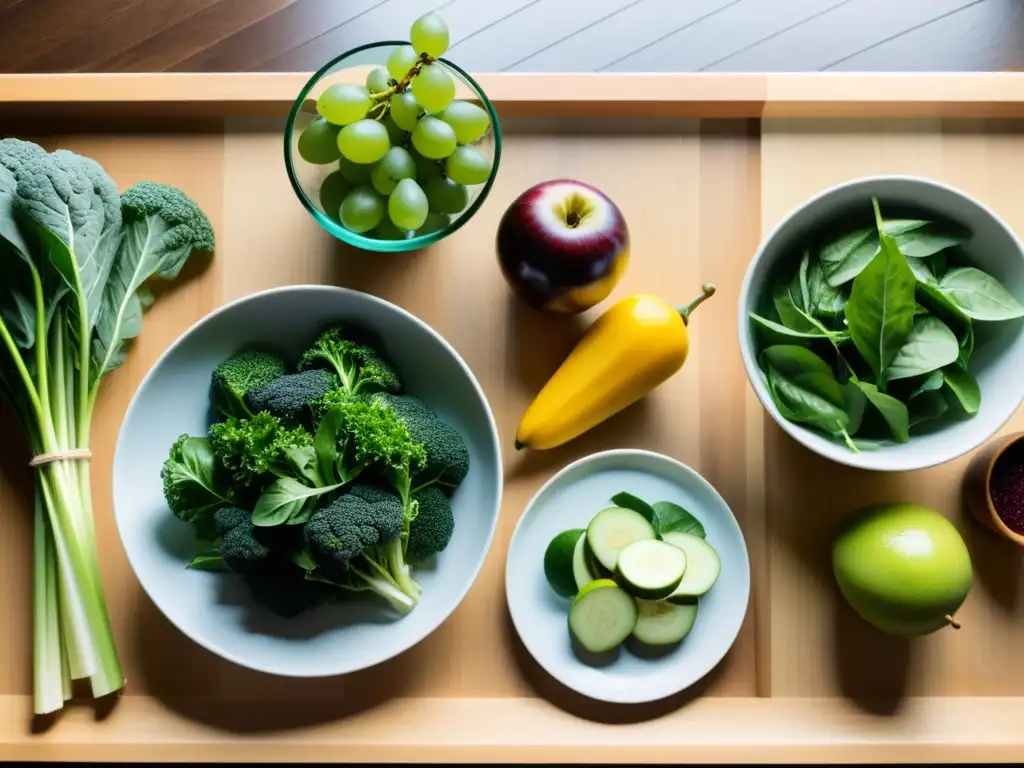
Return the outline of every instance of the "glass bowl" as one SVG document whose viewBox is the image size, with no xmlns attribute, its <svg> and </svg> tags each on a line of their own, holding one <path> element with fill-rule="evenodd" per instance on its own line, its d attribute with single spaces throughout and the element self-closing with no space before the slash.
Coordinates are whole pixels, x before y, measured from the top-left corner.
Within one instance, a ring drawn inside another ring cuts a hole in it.
<svg viewBox="0 0 1024 768">
<path fill-rule="evenodd" d="M 401 252 L 422 248 L 438 242 L 461 227 L 481 206 L 491 188 L 498 169 L 501 152 L 501 134 L 497 113 L 479 85 L 462 69 L 442 57 L 434 61 L 447 68 L 456 84 L 456 99 L 472 102 L 486 111 L 490 124 L 486 133 L 472 145 L 491 161 L 491 172 L 486 182 L 468 187 L 468 204 L 458 213 L 451 215 L 448 224 L 434 231 L 409 234 L 405 239 L 379 239 L 371 232 L 360 234 L 345 228 L 335 214 L 326 212 L 320 201 L 320 188 L 325 178 L 340 167 L 336 160 L 322 165 L 303 160 L 298 151 L 299 136 L 318 116 L 316 105 L 317 98 L 328 86 L 338 83 L 365 85 L 367 74 L 379 67 L 385 67 L 388 57 L 396 47 L 410 45 L 405 41 L 384 41 L 358 47 L 332 60 L 310 78 L 299 93 L 290 111 L 284 134 L 285 163 L 290 182 L 300 201 L 321 227 L 339 240 L 361 249 L 378 252 Z M 400 146 L 408 146 L 410 134 L 406 133 Z"/>
</svg>

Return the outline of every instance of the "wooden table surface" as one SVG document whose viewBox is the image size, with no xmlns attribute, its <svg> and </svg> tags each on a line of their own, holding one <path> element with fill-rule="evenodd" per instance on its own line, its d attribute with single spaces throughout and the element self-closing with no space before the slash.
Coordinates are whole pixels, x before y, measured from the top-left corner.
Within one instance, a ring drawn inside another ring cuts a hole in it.
<svg viewBox="0 0 1024 768">
<path fill-rule="evenodd" d="M 1024 1 L 1007 0 L 0 0 L 0 72 L 311 71 L 348 49 L 375 40 L 405 38 L 410 22 L 425 11 L 439 7 L 453 31 L 451 58 L 469 71 L 587 72 L 690 71 L 994 71 L 1019 69 L 1024 62 Z"/>
</svg>

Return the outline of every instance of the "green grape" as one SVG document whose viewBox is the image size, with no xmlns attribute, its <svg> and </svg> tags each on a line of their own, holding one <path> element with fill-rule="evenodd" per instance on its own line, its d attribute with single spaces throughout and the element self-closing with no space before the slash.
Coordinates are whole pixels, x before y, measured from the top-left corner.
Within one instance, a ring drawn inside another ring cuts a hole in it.
<svg viewBox="0 0 1024 768">
<path fill-rule="evenodd" d="M 378 67 L 370 72 L 366 80 L 366 88 L 372 93 L 380 93 L 386 91 L 390 86 L 390 75 L 386 68 L 382 67 Z"/>
<path fill-rule="evenodd" d="M 427 66 L 423 67 L 412 81 L 412 90 L 419 104 L 428 110 L 440 111 L 446 108 L 454 98 L 456 89 L 455 82 L 442 63 L 435 62 Z"/>
<path fill-rule="evenodd" d="M 407 178 L 400 181 L 388 199 L 388 213 L 392 222 L 401 229 L 416 230 L 424 223 L 429 210 L 427 198 L 421 187 L 414 180 Z"/>
<path fill-rule="evenodd" d="M 317 109 L 321 116 L 335 125 L 347 125 L 355 122 L 365 117 L 371 105 L 371 100 L 368 92 L 365 87 L 349 84 L 333 84 L 324 90 L 317 101 Z"/>
<path fill-rule="evenodd" d="M 420 154 L 427 158 L 437 160 L 447 157 L 455 151 L 457 143 L 454 131 L 448 124 L 435 117 L 427 116 L 419 120 L 412 134 L 412 144 Z"/>
<path fill-rule="evenodd" d="M 414 179 L 416 169 L 412 157 L 408 151 L 400 147 L 392 147 L 385 156 L 374 166 L 371 176 L 372 185 L 380 194 L 389 195 L 394 191 L 400 181 L 404 179 Z"/>
<path fill-rule="evenodd" d="M 428 213 L 423 225 L 414 233 L 418 236 L 430 234 L 444 229 L 448 227 L 451 220 L 449 215 L 434 211 Z"/>
<path fill-rule="evenodd" d="M 339 170 L 343 177 L 354 186 L 363 186 L 369 183 L 373 165 L 356 163 L 343 156 L 339 160 Z"/>
<path fill-rule="evenodd" d="M 449 31 L 443 19 L 436 13 L 430 12 L 416 20 L 411 27 L 410 38 L 414 50 L 420 54 L 425 53 L 432 57 L 439 57 L 447 50 L 449 43 Z"/>
<path fill-rule="evenodd" d="M 371 119 L 364 119 L 343 127 L 338 136 L 338 145 L 343 156 L 356 163 L 373 163 L 384 157 L 390 147 L 390 141 L 387 129 L 382 123 Z"/>
<path fill-rule="evenodd" d="M 391 145 L 394 146 L 404 143 L 409 134 L 396 124 L 392 117 L 388 116 L 382 122 L 388 133 Z"/>
<path fill-rule="evenodd" d="M 322 118 L 316 118 L 300 135 L 297 143 L 298 153 L 307 162 L 317 164 L 325 164 L 333 162 L 339 159 L 340 153 L 337 143 L 337 136 L 340 129 Z"/>
<path fill-rule="evenodd" d="M 416 52 L 410 45 L 396 47 L 389 56 L 387 63 L 387 69 L 390 74 L 396 81 L 400 81 L 406 76 L 416 63 L 418 59 Z"/>
<path fill-rule="evenodd" d="M 344 199 L 340 207 L 340 221 L 345 228 L 357 233 L 367 232 L 377 226 L 384 217 L 385 209 L 385 199 L 369 187 L 358 187 L 350 192 Z"/>
<path fill-rule="evenodd" d="M 407 131 L 412 131 L 415 127 L 424 110 L 417 102 L 411 91 L 406 90 L 391 97 L 390 114 L 398 126 Z"/>
<path fill-rule="evenodd" d="M 460 146 L 446 159 L 446 171 L 449 178 L 461 184 L 473 185 L 484 183 L 489 178 L 491 171 L 491 161 L 472 146 Z"/>
<path fill-rule="evenodd" d="M 402 240 L 409 239 L 413 234 L 409 231 L 401 229 L 392 222 L 389 217 L 384 217 L 374 230 L 370 234 L 377 239 L 382 240 Z"/>
<path fill-rule="evenodd" d="M 454 214 L 463 210 L 468 203 L 469 193 L 466 187 L 447 178 L 440 176 L 429 181 L 425 184 L 424 189 L 431 210 L 448 214 Z"/>
<path fill-rule="evenodd" d="M 327 175 L 321 184 L 319 192 L 319 198 L 323 211 L 334 220 L 339 220 L 341 204 L 353 187 L 340 170 Z"/>
<path fill-rule="evenodd" d="M 460 144 L 469 144 L 476 141 L 485 134 L 489 126 L 489 118 L 487 112 L 478 106 L 467 101 L 455 100 L 450 103 L 440 115 L 440 118 L 452 127 Z"/>
<path fill-rule="evenodd" d="M 438 160 L 426 158 L 422 155 L 412 146 L 410 152 L 416 167 L 416 179 L 421 185 L 432 179 L 443 175 L 443 164 Z"/>
</svg>

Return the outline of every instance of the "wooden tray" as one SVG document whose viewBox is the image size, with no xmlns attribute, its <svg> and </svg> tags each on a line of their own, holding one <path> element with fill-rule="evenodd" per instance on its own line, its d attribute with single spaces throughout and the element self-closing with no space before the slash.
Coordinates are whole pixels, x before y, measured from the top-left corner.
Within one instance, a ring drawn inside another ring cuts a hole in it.
<svg viewBox="0 0 1024 768">
<path fill-rule="evenodd" d="M 52 723 L 34 723 L 30 714 L 30 476 L 19 437 L 0 440 L 0 503 L 5 527 L 0 542 L 0 760 L 683 762 L 999 761 L 1024 757 L 1024 607 L 1020 553 L 968 521 L 960 510 L 959 483 L 967 458 L 907 475 L 857 472 L 814 457 L 774 427 L 751 392 L 737 352 L 736 303 L 745 268 L 760 239 L 790 208 L 826 185 L 875 172 L 923 174 L 966 189 L 1023 232 L 1024 78 L 1016 76 L 483 76 L 481 82 L 502 113 L 506 144 L 497 183 L 477 216 L 455 236 L 418 255 L 374 255 L 351 251 L 323 234 L 293 197 L 281 158 L 282 116 L 304 80 L 302 75 L 0 76 L 1 131 L 78 151 L 98 159 L 122 186 L 150 178 L 182 186 L 212 215 L 220 248 L 209 268 L 180 282 L 154 306 L 127 364 L 106 382 L 95 428 L 95 494 L 104 579 L 128 684 L 123 697 L 99 711 L 78 703 Z M 474 368 L 496 413 L 506 457 L 506 490 L 499 529 L 483 572 L 462 607 L 432 637 L 391 663 L 340 680 L 295 681 L 256 674 L 219 660 L 179 634 L 143 595 L 128 566 L 109 512 L 111 456 L 120 421 L 136 385 L 166 346 L 197 319 L 228 300 L 268 287 L 296 283 L 338 283 L 382 296 L 418 314 L 447 338 Z M 632 446 L 664 452 L 696 468 L 723 493 L 743 525 L 754 570 L 751 610 L 737 643 L 717 670 L 686 694 L 652 706 L 608 707 L 578 698 L 547 677 L 525 653 L 506 616 L 502 573 L 509 535 L 530 495 L 559 467 L 592 451 Z M 681 301 L 711 278 L 720 290 L 694 321 L 692 356 L 683 371 L 641 403 L 562 449 L 523 456 L 512 451 L 512 436 L 523 409 L 596 313 L 579 318 L 539 316 L 513 301 L 495 265 L 493 238 L 499 217 L 513 197 L 533 182 L 558 176 L 581 177 L 607 191 L 624 210 L 634 237 L 634 259 L 616 295 L 652 290 Z M 912 499 L 948 513 L 967 538 L 976 566 L 976 585 L 960 616 L 964 627 L 908 643 L 885 638 L 856 620 L 839 600 L 828 566 L 829 541 L 839 521 L 858 504 L 885 499 Z M 1024 429 L 1021 415 L 1007 429 Z"/>
</svg>

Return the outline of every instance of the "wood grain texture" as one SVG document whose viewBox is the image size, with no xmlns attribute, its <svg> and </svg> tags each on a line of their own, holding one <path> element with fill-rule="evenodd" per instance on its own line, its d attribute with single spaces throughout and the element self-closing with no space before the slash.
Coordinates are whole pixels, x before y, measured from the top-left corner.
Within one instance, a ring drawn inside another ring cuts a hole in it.
<svg viewBox="0 0 1024 768">
<path fill-rule="evenodd" d="M 3 0 L 0 4 L 0 72 L 134 71 L 313 71 L 345 51 L 370 42 L 407 37 L 409 24 L 426 10 L 439 9 L 450 24 L 455 60 L 470 71 L 584 72 L 589 71 L 811 71 L 821 69 L 888 71 L 999 71 L 1024 67 L 1024 10 L 1017 0 L 635 0 L 194 0 Z"/>
<path fill-rule="evenodd" d="M 559 76 L 547 78 L 546 97 L 535 96 L 536 76 L 483 77 L 503 116 L 504 153 L 496 184 L 478 214 L 456 235 L 421 253 L 370 256 L 341 245 L 317 228 L 293 196 L 280 162 L 281 117 L 228 117 L 238 104 L 286 107 L 302 79 L 301 75 L 0 78 L 0 102 L 64 105 L 70 116 L 98 109 L 112 116 L 128 103 L 143 111 L 203 100 L 199 118 L 163 118 L 153 130 L 122 119 L 86 130 L 79 121 L 26 123 L 22 136 L 94 156 L 123 187 L 145 177 L 180 185 L 211 215 L 219 241 L 211 262 L 196 265 L 153 306 L 127 364 L 106 381 L 96 417 L 93 474 L 103 577 L 129 687 L 97 720 L 87 702 L 76 703 L 49 727 L 30 721 L 30 476 L 18 440 L 0 441 L 0 507 L 8 524 L 0 544 L 0 578 L 7 587 L 0 625 L 0 760 L 39 760 L 387 761 L 640 762 L 887 762 L 1008 761 L 1023 753 L 1022 571 L 1018 552 L 960 513 L 959 482 L 969 456 L 932 470 L 878 476 L 830 464 L 805 451 L 770 422 L 748 384 L 738 353 L 736 308 L 742 277 L 760 239 L 789 209 L 824 186 L 867 173 L 918 173 L 954 184 L 990 205 L 1017 231 L 1024 230 L 1015 162 L 1024 148 L 1024 122 L 1018 119 L 943 118 L 949 109 L 997 115 L 1024 102 L 1021 79 L 1008 76 L 932 78 L 812 77 Z M 494 410 L 505 455 L 505 491 L 496 538 L 477 582 L 456 613 L 424 642 L 384 666 L 315 684 L 263 675 L 225 663 L 179 634 L 145 596 L 131 572 L 113 526 L 109 477 L 118 428 L 135 387 L 163 350 L 192 323 L 225 302 L 265 288 L 302 282 L 342 285 L 384 297 L 425 319 L 457 349 L 477 376 Z M 717 487 L 739 518 L 751 557 L 753 588 L 747 619 L 736 643 L 719 668 L 688 692 L 648 706 L 604 706 L 575 696 L 543 673 L 516 639 L 504 606 L 504 562 L 511 531 L 532 494 L 560 467 L 593 451 L 635 446 L 665 453 L 694 467 Z M 719 292 L 693 320 L 691 357 L 683 371 L 627 411 L 560 449 L 524 455 L 510 449 L 522 410 L 600 310 L 577 317 L 543 317 L 513 300 L 493 261 L 493 233 L 505 208 L 526 186 L 557 175 L 581 178 L 606 191 L 624 211 L 633 235 L 633 262 L 613 298 L 651 289 L 672 300 L 686 299 L 704 280 L 715 280 Z M 976 586 L 960 615 L 964 627 L 906 644 L 884 639 L 856 619 L 840 600 L 827 564 L 829 543 L 840 521 L 860 503 L 909 497 L 947 514 L 964 534 L 976 563 Z M 695 119 L 686 115 L 717 114 L 730 95 L 755 105 L 748 118 Z M 867 117 L 920 93 L 915 118 Z M 578 115 L 541 114 L 570 88 L 580 98 Z M 639 96 L 624 113 L 625 91 Z M 1020 413 L 1005 431 L 1022 429 Z"/>
</svg>

